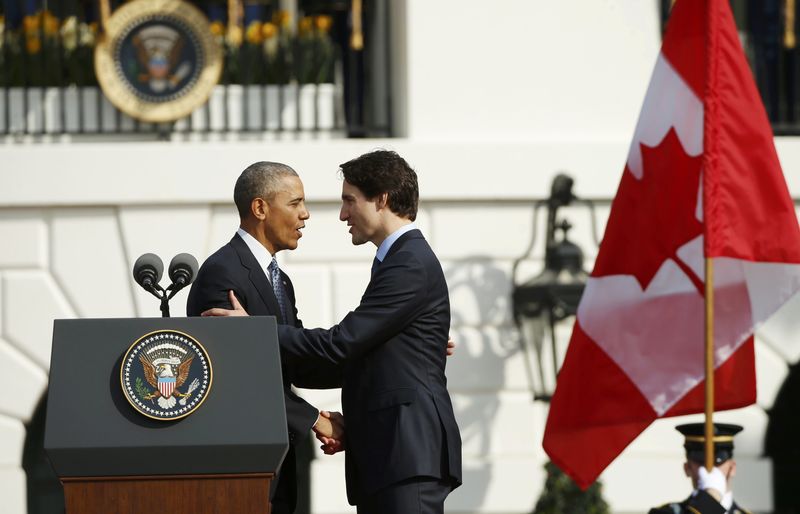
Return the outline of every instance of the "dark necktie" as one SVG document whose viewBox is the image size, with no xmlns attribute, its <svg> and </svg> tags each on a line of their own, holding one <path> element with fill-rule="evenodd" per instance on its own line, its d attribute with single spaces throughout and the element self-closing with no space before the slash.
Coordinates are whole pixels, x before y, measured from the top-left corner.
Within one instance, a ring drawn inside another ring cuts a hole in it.
<svg viewBox="0 0 800 514">
<path fill-rule="evenodd" d="M 274 255 L 268 267 L 268 268 L 274 293 L 279 306 L 284 323 L 289 323 L 287 303 L 286 296 L 279 267 Z"/>
</svg>

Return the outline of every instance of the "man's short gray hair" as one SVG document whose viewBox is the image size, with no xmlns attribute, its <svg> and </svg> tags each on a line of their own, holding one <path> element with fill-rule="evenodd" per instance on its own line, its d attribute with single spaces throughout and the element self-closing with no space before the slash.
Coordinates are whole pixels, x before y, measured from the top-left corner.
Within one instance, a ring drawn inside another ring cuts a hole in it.
<svg viewBox="0 0 800 514">
<path fill-rule="evenodd" d="M 262 161 L 248 166 L 241 174 L 237 180 L 234 189 L 234 201 L 241 219 L 245 219 L 249 215 L 252 202 L 255 198 L 262 198 L 269 201 L 278 192 L 282 179 L 287 176 L 299 176 L 290 166 L 281 163 Z"/>
</svg>

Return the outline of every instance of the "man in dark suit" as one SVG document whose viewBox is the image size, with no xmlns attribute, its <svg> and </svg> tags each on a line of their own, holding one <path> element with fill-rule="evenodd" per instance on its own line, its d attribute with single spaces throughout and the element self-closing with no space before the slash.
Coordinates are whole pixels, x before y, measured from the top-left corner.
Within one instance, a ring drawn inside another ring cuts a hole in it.
<svg viewBox="0 0 800 514">
<path fill-rule="evenodd" d="M 648 514 L 750 514 L 734 502 L 731 486 L 731 480 L 735 474 L 736 464 L 733 458 L 733 436 L 742 430 L 740 425 L 714 423 L 714 468 L 709 473 L 704 466 L 705 458 L 705 423 L 681 424 L 675 428 L 685 436 L 684 448 L 686 452 L 686 461 L 684 465 L 684 473 L 691 479 L 694 490 L 689 498 L 679 503 L 669 503 L 650 510 Z"/>
<path fill-rule="evenodd" d="M 275 256 L 278 251 L 295 249 L 309 215 L 305 206 L 303 186 L 295 171 L 280 163 L 258 162 L 244 170 L 237 181 L 234 190 L 234 200 L 240 216 L 240 227 L 230 241 L 207 259 L 201 267 L 190 291 L 187 304 L 187 316 L 195 316 L 212 307 L 230 307 L 228 292 L 232 290 L 251 314 L 276 316 L 278 323 L 301 328 L 303 323 L 298 319 L 293 286 L 288 276 L 279 269 Z M 284 394 L 290 444 L 277 480 L 273 483 L 272 514 L 288 514 L 294 511 L 296 500 L 296 478 L 295 445 L 302 440 L 312 428 L 318 433 L 334 437 L 333 427 L 329 419 L 293 392 L 287 371 L 284 367 Z"/>
<path fill-rule="evenodd" d="M 445 369 L 450 313 L 447 285 L 439 262 L 414 222 L 418 205 L 417 175 L 404 159 L 393 152 L 378 150 L 340 165 L 343 176 L 341 220 L 347 222 L 354 245 L 371 242 L 378 248 L 369 283 L 359 306 L 333 328 L 307 330 L 284 326 L 278 328 L 282 354 L 300 368 L 307 362 L 343 367 L 342 406 L 347 432 L 344 443 L 346 451 L 346 480 L 349 503 L 357 505 L 359 514 L 395 514 L 442 513 L 446 495 L 461 483 L 461 439 L 446 384 Z M 244 315 L 242 310 L 213 309 L 203 315 Z M 321 436 L 327 454 L 340 449 L 337 443 Z"/>
</svg>

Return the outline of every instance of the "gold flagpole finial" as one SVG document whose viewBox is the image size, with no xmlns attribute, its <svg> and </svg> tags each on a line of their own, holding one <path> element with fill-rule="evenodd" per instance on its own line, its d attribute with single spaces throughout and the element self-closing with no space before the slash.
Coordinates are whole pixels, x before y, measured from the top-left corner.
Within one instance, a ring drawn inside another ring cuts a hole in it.
<svg viewBox="0 0 800 514">
<path fill-rule="evenodd" d="M 785 22 L 783 44 L 786 49 L 794 49 L 796 45 L 795 23 L 796 5 L 795 0 L 785 0 L 784 11 L 784 18 Z"/>
<path fill-rule="evenodd" d="M 107 30 L 107 24 L 109 17 L 110 19 L 111 12 L 109 0 L 99 0 L 99 4 L 100 24 L 102 31 L 105 34 Z"/>
<path fill-rule="evenodd" d="M 364 44 L 362 26 L 362 0 L 352 0 L 351 12 L 352 20 L 352 29 L 350 41 L 350 46 L 352 50 L 359 51 L 363 50 Z"/>
</svg>

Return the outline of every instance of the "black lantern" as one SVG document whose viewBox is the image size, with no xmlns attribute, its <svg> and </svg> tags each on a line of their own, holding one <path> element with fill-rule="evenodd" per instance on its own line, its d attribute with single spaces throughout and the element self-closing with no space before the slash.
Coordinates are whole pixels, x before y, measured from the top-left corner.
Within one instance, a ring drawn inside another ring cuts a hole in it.
<svg viewBox="0 0 800 514">
<path fill-rule="evenodd" d="M 534 400 L 550 401 L 555 388 L 555 381 L 562 357 L 558 352 L 555 328 L 557 323 L 575 314 L 588 277 L 583 268 L 583 251 L 568 239 L 568 232 L 572 225 L 565 219 L 557 219 L 558 209 L 574 203 L 582 203 L 590 207 L 594 229 L 594 215 L 593 204 L 587 200 L 580 200 L 572 194 L 573 179 L 562 173 L 553 179 L 550 198 L 535 203 L 533 237 L 525 254 L 514 262 L 512 277 L 514 282 L 513 295 L 513 308 L 514 320 L 518 328 L 529 381 Z M 524 283 L 516 283 L 517 267 L 531 252 L 535 244 L 537 211 L 545 205 L 548 212 L 544 270 L 538 275 Z M 538 373 L 534 376 L 532 357 L 534 358 Z M 546 342 L 549 333 L 549 349 Z M 533 347 L 533 356 L 529 347 Z"/>
</svg>

